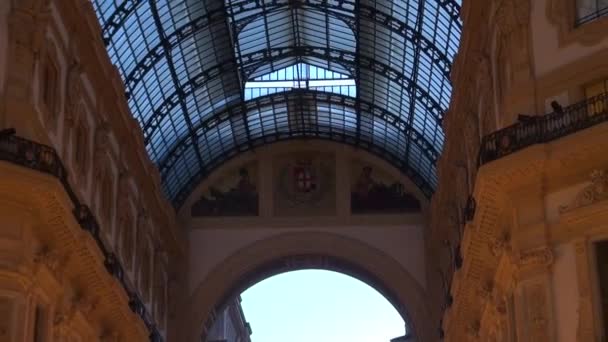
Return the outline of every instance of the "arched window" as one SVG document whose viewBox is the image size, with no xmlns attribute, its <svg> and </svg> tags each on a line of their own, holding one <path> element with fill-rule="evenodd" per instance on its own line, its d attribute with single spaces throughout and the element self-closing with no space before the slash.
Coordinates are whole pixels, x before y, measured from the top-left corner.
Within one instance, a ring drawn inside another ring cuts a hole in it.
<svg viewBox="0 0 608 342">
<path fill-rule="evenodd" d="M 165 324 L 166 309 L 167 285 L 167 278 L 162 264 L 160 261 L 156 263 L 155 270 L 155 295 L 154 293 L 156 304 L 156 309 L 155 313 L 157 321 L 162 328 Z"/>
<path fill-rule="evenodd" d="M 129 208 L 121 208 L 122 212 L 118 221 L 117 228 L 118 233 L 117 233 L 119 252 L 123 262 L 123 266 L 128 270 L 131 270 L 132 266 L 133 253 L 134 243 L 133 238 L 135 227 L 133 224 L 133 219 Z"/>
<path fill-rule="evenodd" d="M 276 71 L 255 78 L 246 83 L 244 93 L 245 99 L 248 100 L 263 96 L 295 89 L 307 89 L 334 93 L 354 97 L 356 96 L 356 83 L 353 77 L 345 75 L 312 65 L 302 63 L 298 63 Z"/>
<path fill-rule="evenodd" d="M 81 117 L 78 122 L 74 131 L 74 154 L 73 152 L 74 163 L 77 172 L 80 176 L 84 177 L 88 170 L 88 160 L 87 156 L 89 155 L 89 131 L 86 122 L 85 118 Z M 78 113 L 78 115 L 83 115 L 82 113 Z M 80 109 L 80 106 L 76 107 Z"/>
<path fill-rule="evenodd" d="M 139 281 L 141 294 L 143 298 L 144 302 L 149 302 L 150 298 L 150 287 L 151 265 L 151 256 L 150 249 L 149 245 L 145 242 L 141 240 L 140 264 Z"/>
<path fill-rule="evenodd" d="M 40 98 L 47 123 L 51 125 L 51 127 L 56 128 L 59 106 L 59 70 L 55 56 L 55 47 L 53 43 L 47 40 L 47 52 L 41 65 L 40 80 Z"/>
<path fill-rule="evenodd" d="M 101 194 L 101 210 L 102 220 L 105 221 L 108 226 L 106 229 L 108 229 L 108 234 L 111 230 L 113 209 L 114 196 L 114 192 L 112 179 L 111 174 L 108 170 L 102 175 L 101 188 L 100 190 Z"/>
</svg>

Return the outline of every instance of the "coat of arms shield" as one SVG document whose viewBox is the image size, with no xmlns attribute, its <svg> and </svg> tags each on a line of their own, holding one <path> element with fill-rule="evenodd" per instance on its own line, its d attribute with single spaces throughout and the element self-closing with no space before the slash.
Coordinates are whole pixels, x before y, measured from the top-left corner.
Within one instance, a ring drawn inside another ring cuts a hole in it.
<svg viewBox="0 0 608 342">
<path fill-rule="evenodd" d="M 319 201 L 324 195 L 327 190 L 327 183 L 330 177 L 324 171 L 320 161 L 316 158 L 299 158 L 292 161 L 286 165 L 280 174 L 280 188 L 286 199 L 294 205 L 301 204 L 313 204 Z"/>
</svg>

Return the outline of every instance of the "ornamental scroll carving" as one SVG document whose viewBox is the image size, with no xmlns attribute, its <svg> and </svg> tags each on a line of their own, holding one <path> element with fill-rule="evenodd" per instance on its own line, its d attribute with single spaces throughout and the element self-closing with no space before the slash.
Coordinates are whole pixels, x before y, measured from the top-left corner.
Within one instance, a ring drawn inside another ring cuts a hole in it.
<svg viewBox="0 0 608 342">
<path fill-rule="evenodd" d="M 554 259 L 553 253 L 551 249 L 547 247 L 538 248 L 526 251 L 520 253 L 518 266 L 522 267 L 535 266 L 547 266 L 552 264 Z"/>
<path fill-rule="evenodd" d="M 590 177 L 591 184 L 587 186 L 580 191 L 569 205 L 559 207 L 559 213 L 565 213 L 575 209 L 591 205 L 597 202 L 608 199 L 608 175 L 605 170 L 595 170 L 591 172 Z"/>
</svg>

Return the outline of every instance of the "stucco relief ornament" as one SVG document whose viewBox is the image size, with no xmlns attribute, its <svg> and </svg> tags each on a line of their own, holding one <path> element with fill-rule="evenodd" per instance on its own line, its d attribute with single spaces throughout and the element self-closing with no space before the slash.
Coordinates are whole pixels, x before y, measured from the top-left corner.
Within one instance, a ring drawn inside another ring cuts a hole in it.
<svg viewBox="0 0 608 342">
<path fill-rule="evenodd" d="M 103 342 L 118 342 L 120 341 L 120 337 L 118 332 L 114 331 L 106 330 L 101 335 L 99 339 Z"/>
<path fill-rule="evenodd" d="M 506 303 L 506 297 L 498 292 L 494 292 L 492 298 L 493 296 L 493 301 L 495 310 L 498 315 L 502 317 L 506 315 L 507 310 Z"/>
<path fill-rule="evenodd" d="M 37 264 L 42 264 L 46 266 L 56 277 L 60 277 L 62 273 L 61 270 L 66 261 L 66 257 L 61 255 L 56 251 L 54 251 L 49 248 L 45 246 L 40 249 L 35 255 L 34 260 Z"/>
<path fill-rule="evenodd" d="M 493 289 L 494 286 L 492 281 L 488 280 L 483 283 L 479 289 L 478 288 L 477 294 L 480 299 L 481 303 L 484 304 L 488 302 L 491 298 L 492 293 Z"/>
<path fill-rule="evenodd" d="M 527 251 L 521 253 L 519 257 L 519 263 L 518 263 L 520 267 L 527 266 L 543 266 L 552 264 L 554 259 L 553 253 L 550 248 L 543 247 Z"/>
<path fill-rule="evenodd" d="M 561 214 L 578 208 L 587 206 L 603 200 L 608 199 L 608 175 L 605 170 L 593 170 L 590 175 L 591 184 L 587 186 L 577 194 L 572 203 L 566 206 L 560 206 L 559 211 Z"/>
<path fill-rule="evenodd" d="M 99 298 L 95 297 L 88 296 L 82 295 L 77 295 L 72 300 L 72 304 L 75 310 L 79 310 L 82 314 L 86 316 L 91 314 L 98 306 Z"/>
<path fill-rule="evenodd" d="M 501 257 L 504 252 L 508 252 L 511 250 L 510 243 L 510 234 L 505 231 L 488 243 L 490 251 L 494 257 Z"/>
<path fill-rule="evenodd" d="M 481 326 L 479 320 L 476 320 L 472 322 L 467 326 L 466 331 L 467 335 L 472 339 L 476 340 L 479 338 L 479 334 Z"/>
</svg>

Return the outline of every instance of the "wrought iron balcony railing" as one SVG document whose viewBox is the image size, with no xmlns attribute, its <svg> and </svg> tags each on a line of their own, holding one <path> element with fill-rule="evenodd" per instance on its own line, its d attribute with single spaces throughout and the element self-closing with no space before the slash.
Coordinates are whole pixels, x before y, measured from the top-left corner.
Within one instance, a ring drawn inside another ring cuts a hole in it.
<svg viewBox="0 0 608 342">
<path fill-rule="evenodd" d="M 162 338 L 151 315 L 146 309 L 142 301 L 134 289 L 130 288 L 125 279 L 123 268 L 116 256 L 105 245 L 100 236 L 100 228 L 98 222 L 88 207 L 79 201 L 68 181 L 67 172 L 57 152 L 51 147 L 44 145 L 10 134 L 0 133 L 0 159 L 12 163 L 52 175 L 60 181 L 74 205 L 73 214 L 80 227 L 91 235 L 104 255 L 104 263 L 108 272 L 120 282 L 129 297 L 129 305 L 132 311 L 141 317 L 149 332 L 149 338 L 151 342 L 160 342 Z"/>
<path fill-rule="evenodd" d="M 557 139 L 600 123 L 608 121 L 608 92 L 569 106 L 560 111 L 537 117 L 530 117 L 517 123 L 488 135 L 484 137 L 481 143 L 479 158 L 480 165 L 496 160 L 535 144 L 544 143 Z"/>
</svg>

